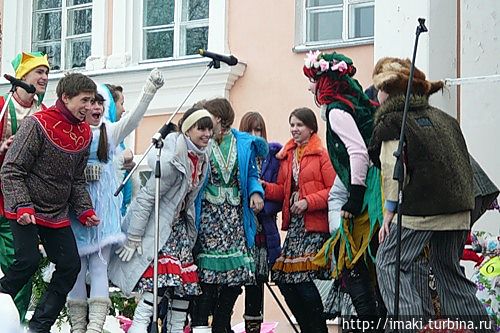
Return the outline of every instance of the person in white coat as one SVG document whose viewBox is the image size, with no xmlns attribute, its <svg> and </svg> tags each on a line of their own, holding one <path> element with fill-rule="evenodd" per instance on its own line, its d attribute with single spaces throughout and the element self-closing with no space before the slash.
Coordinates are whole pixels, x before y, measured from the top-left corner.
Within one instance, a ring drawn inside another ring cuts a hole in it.
<svg viewBox="0 0 500 333">
<path fill-rule="evenodd" d="M 68 295 L 67 308 L 73 333 L 101 333 L 111 302 L 109 298 L 108 277 L 107 270 L 113 244 L 122 244 L 125 240 L 125 236 L 121 230 L 121 215 L 122 195 L 114 196 L 114 192 L 119 185 L 113 160 L 118 150 L 119 145 L 139 124 L 158 89 L 163 86 L 164 80 L 162 72 L 155 68 L 148 76 L 136 105 L 131 111 L 124 114 L 119 121 L 112 123 L 103 119 L 106 113 L 114 112 L 115 108 L 111 93 L 105 85 L 98 85 L 98 93 L 86 120 L 91 126 L 93 135 L 89 158 L 85 171 L 87 186 L 93 205 L 101 218 L 102 223 L 92 228 L 85 227 L 73 217 L 71 226 L 76 240 L 81 261 L 81 269 L 76 282 L 73 288 Z M 86 277 L 90 276 L 90 296 L 87 300 Z"/>
<path fill-rule="evenodd" d="M 165 326 L 168 333 L 183 332 L 190 300 L 201 293 L 197 271 L 192 252 L 197 235 L 195 224 L 195 212 L 194 201 L 206 177 L 208 162 L 207 148 L 212 134 L 213 124 L 210 112 L 194 107 L 185 112 L 179 123 L 180 132 L 170 133 L 165 139 L 161 154 L 160 207 L 158 283 L 159 295 L 168 297 L 169 301 Z M 153 311 L 153 271 L 155 216 L 155 193 L 156 183 L 154 173 L 129 207 L 122 229 L 127 235 L 127 240 L 122 248 L 117 251 L 119 258 L 112 258 L 110 265 L 110 280 L 127 295 L 134 290 L 140 291 L 142 295 L 134 314 L 133 323 L 128 333 L 146 333 Z M 154 151 L 148 158 L 150 168 L 155 167 Z"/>
</svg>

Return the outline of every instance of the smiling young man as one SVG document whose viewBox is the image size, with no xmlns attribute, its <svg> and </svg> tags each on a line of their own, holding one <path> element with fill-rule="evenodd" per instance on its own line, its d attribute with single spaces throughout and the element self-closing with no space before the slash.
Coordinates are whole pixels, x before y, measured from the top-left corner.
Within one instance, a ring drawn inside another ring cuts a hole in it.
<svg viewBox="0 0 500 333">
<path fill-rule="evenodd" d="M 11 63 L 15 71 L 15 77 L 29 84 L 34 85 L 36 89 L 35 93 L 27 93 L 23 88 L 17 88 L 7 107 L 6 112 L 0 121 L 0 165 L 1 165 L 6 152 L 12 142 L 17 130 L 24 118 L 36 112 L 47 108 L 42 103 L 43 96 L 47 87 L 49 67 L 47 56 L 39 52 L 33 53 L 23 53 L 17 55 Z M 0 191 L 0 268 L 6 272 L 14 260 L 14 251 L 13 238 L 8 219 L 5 218 L 3 212 L 3 197 Z M 23 322 L 30 302 L 32 285 L 29 281 L 17 295 L 14 300 L 22 322 Z M 5 96 L 0 97 L 0 110 L 5 105 Z"/>
<path fill-rule="evenodd" d="M 91 79 L 80 73 L 71 73 L 60 79 L 56 90 L 58 98 L 55 105 L 26 118 L 17 132 L 15 139 L 8 150 L 0 173 L 2 190 L 4 197 L 4 214 L 9 221 L 13 236 L 15 252 L 15 260 L 0 282 L 0 293 L 6 293 L 14 297 L 29 280 L 37 269 L 41 256 L 38 250 L 39 237 L 50 261 L 56 264 L 56 269 L 45 293 L 37 306 L 29 325 L 31 332 L 49 332 L 65 303 L 67 294 L 73 286 L 80 268 L 80 261 L 68 214 L 69 205 L 75 211 L 81 223 L 89 227 L 99 225 L 99 220 L 95 215 L 90 197 L 86 189 L 84 171 L 87 161 L 92 134 L 89 125 L 84 121 L 96 93 L 96 85 Z"/>
</svg>

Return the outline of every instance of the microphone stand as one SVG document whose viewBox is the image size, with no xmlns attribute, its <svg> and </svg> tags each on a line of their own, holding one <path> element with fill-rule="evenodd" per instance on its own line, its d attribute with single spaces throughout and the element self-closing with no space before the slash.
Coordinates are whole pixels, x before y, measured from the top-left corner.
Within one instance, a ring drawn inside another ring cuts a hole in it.
<svg viewBox="0 0 500 333">
<path fill-rule="evenodd" d="M 157 150 L 156 156 L 155 171 L 154 169 L 156 187 L 155 192 L 155 229 L 154 237 L 153 286 L 153 320 L 150 333 L 158 333 L 158 263 L 159 241 L 159 214 L 161 167 L 160 160 L 161 154 L 161 150 L 163 146 L 163 140 L 169 133 L 173 132 L 174 126 L 172 120 L 179 111 L 201 81 L 212 67 L 216 68 L 220 68 L 220 61 L 216 60 L 212 60 L 184 99 L 176 110 L 175 110 L 167 121 L 153 137 L 152 142 L 138 162 L 122 182 L 114 194 L 114 196 L 117 196 L 145 158 L 154 146 Z"/>
<path fill-rule="evenodd" d="M 16 85 L 12 84 L 11 88 L 8 93 L 1 111 L 0 112 L 0 121 L 2 120 L 5 113 L 8 107 L 8 105 L 10 101 L 12 98 L 13 94 L 16 90 Z"/>
<path fill-rule="evenodd" d="M 400 279 L 401 255 L 401 245 L 402 215 L 403 194 L 404 180 L 405 177 L 404 162 L 405 126 L 406 128 L 407 117 L 414 73 L 417 48 L 420 34 L 428 31 L 425 25 L 425 18 L 419 18 L 418 20 L 419 24 L 416 30 L 416 36 L 415 41 L 406 94 L 399 142 L 397 151 L 393 154 L 396 158 L 396 163 L 394 168 L 393 179 L 398 181 L 398 196 L 397 219 L 397 232 L 396 265 L 395 297 L 394 300 L 394 319 L 398 321 L 399 311 Z M 397 326 L 395 332 L 399 331 Z"/>
</svg>

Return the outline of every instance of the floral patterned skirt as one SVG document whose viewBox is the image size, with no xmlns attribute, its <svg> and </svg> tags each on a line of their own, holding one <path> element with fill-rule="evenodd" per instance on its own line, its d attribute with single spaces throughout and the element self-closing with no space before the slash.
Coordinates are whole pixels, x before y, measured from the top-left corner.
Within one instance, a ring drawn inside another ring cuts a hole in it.
<svg viewBox="0 0 500 333">
<path fill-rule="evenodd" d="M 255 282 L 255 277 L 254 273 L 255 267 L 251 252 L 247 247 L 242 218 L 242 210 L 241 206 L 235 206 L 225 202 L 221 204 L 213 204 L 208 201 L 204 201 L 199 232 L 198 235 L 199 252 L 196 259 L 199 270 L 200 281 L 209 284 L 222 284 L 231 286 L 235 286 L 253 283 Z"/>
<path fill-rule="evenodd" d="M 271 277 L 274 282 L 283 283 L 298 283 L 310 281 L 314 279 L 329 279 L 329 274 L 327 270 L 315 265 L 312 261 L 324 243 L 329 237 L 329 233 L 306 233 L 303 216 L 292 215 L 289 229 L 283 245 L 281 254 L 276 261 L 272 269 Z"/>
<path fill-rule="evenodd" d="M 181 297 L 190 296 L 195 296 L 201 294 L 197 269 L 192 253 L 192 246 L 191 241 L 188 235 L 186 222 L 182 218 L 174 221 L 170 236 L 159 252 L 158 279 L 158 288 L 166 288 L 170 292 Z M 153 286 L 154 267 L 153 262 L 146 270 L 138 283 L 138 290 L 152 292 Z"/>
</svg>

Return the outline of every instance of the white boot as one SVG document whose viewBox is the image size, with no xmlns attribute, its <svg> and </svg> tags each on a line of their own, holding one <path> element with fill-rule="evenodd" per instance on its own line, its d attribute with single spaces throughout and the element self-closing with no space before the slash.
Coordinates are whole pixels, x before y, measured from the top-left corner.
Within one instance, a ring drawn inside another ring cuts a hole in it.
<svg viewBox="0 0 500 333">
<path fill-rule="evenodd" d="M 183 333 L 184 328 L 186 323 L 187 312 L 188 312 L 189 301 L 176 299 L 174 299 L 169 301 L 167 312 L 165 319 L 165 323 L 164 327 L 165 327 L 167 333 Z"/>
<path fill-rule="evenodd" d="M 147 333 L 148 328 L 150 321 L 150 319 L 153 314 L 153 294 L 149 292 L 144 292 L 135 310 L 132 324 L 129 329 L 127 333 Z"/>
<path fill-rule="evenodd" d="M 108 298 L 98 297 L 88 299 L 89 313 L 89 321 L 86 332 L 89 333 L 102 333 L 104 324 L 106 320 L 106 316 L 109 314 L 109 310 L 111 305 L 111 300 Z"/>
<path fill-rule="evenodd" d="M 212 332 L 211 327 L 207 326 L 198 326 L 196 327 L 192 327 L 192 333 L 210 333 Z"/>
<path fill-rule="evenodd" d="M 2 331 L 5 330 L 5 332 L 19 332 L 21 327 L 20 322 L 19 313 L 12 298 L 9 294 L 4 293 L 0 293 L 0 315 L 1 321 Z"/>
<path fill-rule="evenodd" d="M 88 305 L 86 300 L 82 299 L 68 299 L 67 304 L 67 310 L 72 333 L 85 333 L 87 326 L 87 319 Z"/>
</svg>

